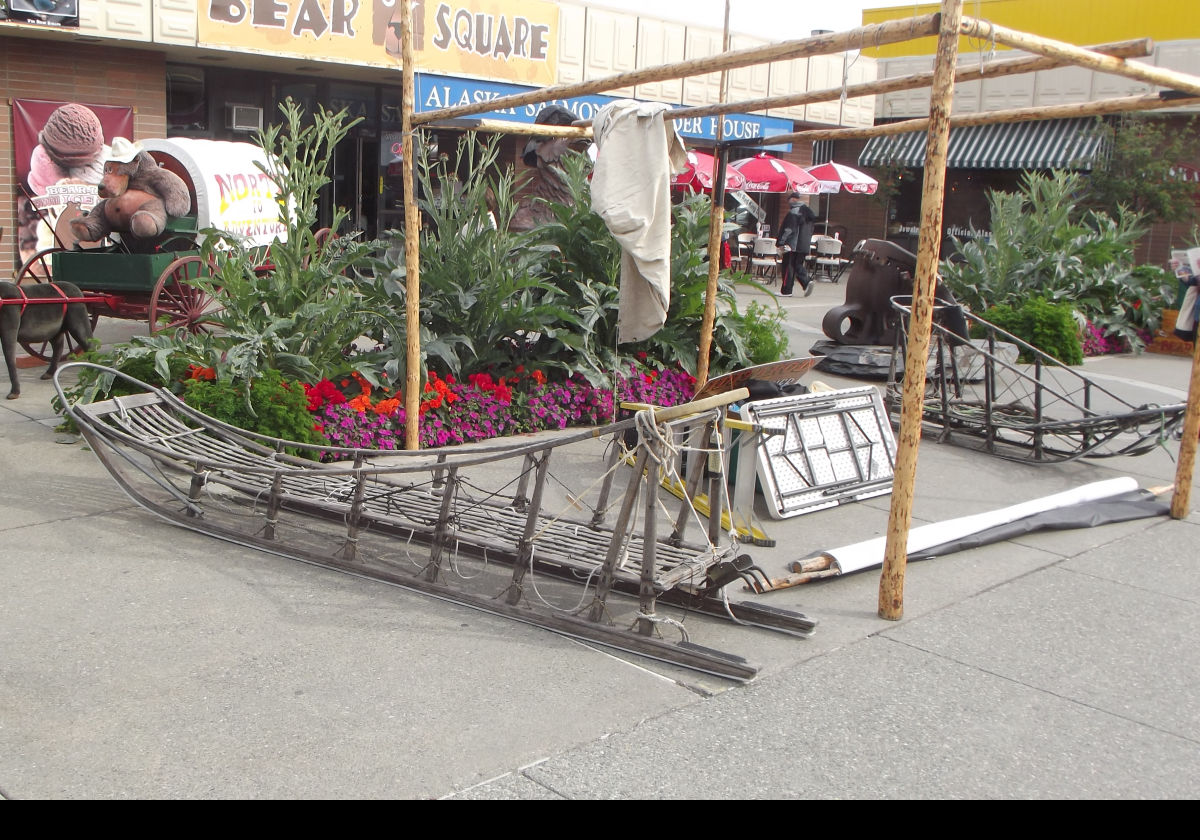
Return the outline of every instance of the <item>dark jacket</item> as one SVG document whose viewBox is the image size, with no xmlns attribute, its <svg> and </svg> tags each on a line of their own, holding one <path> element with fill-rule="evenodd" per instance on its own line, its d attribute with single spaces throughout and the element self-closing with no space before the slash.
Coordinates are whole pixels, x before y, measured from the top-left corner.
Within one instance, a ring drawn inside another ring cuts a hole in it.
<svg viewBox="0 0 1200 840">
<path fill-rule="evenodd" d="M 809 251 L 816 215 L 808 205 L 800 204 L 790 209 L 782 221 L 777 239 L 777 246 L 781 248 L 786 245 L 794 252 L 804 255 Z"/>
</svg>

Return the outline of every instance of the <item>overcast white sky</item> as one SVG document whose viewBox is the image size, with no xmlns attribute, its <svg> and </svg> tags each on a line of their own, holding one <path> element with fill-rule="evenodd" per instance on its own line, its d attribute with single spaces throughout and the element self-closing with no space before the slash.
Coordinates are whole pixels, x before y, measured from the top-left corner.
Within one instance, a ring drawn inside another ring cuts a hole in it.
<svg viewBox="0 0 1200 840">
<path fill-rule="evenodd" d="M 843 31 L 862 26 L 862 8 L 918 6 L 911 0 L 730 0 L 730 31 L 779 41 L 807 37 L 816 29 Z M 725 0 L 583 0 L 590 5 L 642 12 L 655 17 L 684 21 L 720 30 L 724 24 Z"/>
</svg>

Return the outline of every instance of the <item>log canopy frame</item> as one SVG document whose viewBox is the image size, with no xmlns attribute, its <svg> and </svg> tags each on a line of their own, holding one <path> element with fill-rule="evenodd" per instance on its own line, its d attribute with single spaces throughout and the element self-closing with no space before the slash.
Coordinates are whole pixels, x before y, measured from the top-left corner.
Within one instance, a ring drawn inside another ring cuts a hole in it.
<svg viewBox="0 0 1200 840">
<path fill-rule="evenodd" d="M 927 130 L 926 161 L 914 295 L 914 317 L 907 350 L 909 358 L 919 358 L 930 341 L 934 282 L 940 257 L 937 232 L 940 228 L 948 137 L 950 127 L 1127 112 L 1200 104 L 1200 77 L 1127 60 L 1151 54 L 1154 44 L 1146 38 L 1084 48 L 962 16 L 962 0 L 942 0 L 940 12 L 724 53 L 716 56 L 639 69 L 591 81 L 551 86 L 491 100 L 420 113 L 413 112 L 414 63 L 411 4 L 402 4 L 402 104 L 407 310 L 406 447 L 418 449 L 419 391 L 419 215 L 412 186 L 413 135 L 419 126 L 452 123 L 458 129 L 530 133 L 531 126 L 492 120 L 460 120 L 469 115 L 614 90 L 632 85 L 685 78 L 765 63 L 852 51 L 937 35 L 938 45 L 934 71 L 831 89 L 675 110 L 674 118 L 742 113 L 927 87 L 931 87 L 930 117 L 869 128 L 808 130 L 726 143 L 718 137 L 712 206 L 713 218 L 723 218 L 724 180 L 730 146 L 762 146 L 785 142 L 872 137 L 918 130 Z M 994 76 L 1019 74 L 1064 66 L 1078 66 L 1163 87 L 1159 93 L 1071 105 L 1028 108 L 950 116 L 954 84 Z M 879 616 L 896 621 L 903 616 L 903 583 L 912 496 L 922 419 L 923 368 L 919 365 L 911 385 L 906 379 L 887 541 L 879 595 Z M 1200 341 L 1196 344 L 1171 510 L 1174 519 L 1187 516 L 1200 417 Z M 719 224 L 710 229 L 709 253 L 710 281 L 699 345 L 698 388 L 707 380 L 714 315 L 715 276 L 719 268 Z M 999 60 L 973 69 L 956 67 L 960 35 L 1033 53 L 1033 57 Z M 590 123 L 553 129 L 555 136 L 591 136 Z"/>
</svg>

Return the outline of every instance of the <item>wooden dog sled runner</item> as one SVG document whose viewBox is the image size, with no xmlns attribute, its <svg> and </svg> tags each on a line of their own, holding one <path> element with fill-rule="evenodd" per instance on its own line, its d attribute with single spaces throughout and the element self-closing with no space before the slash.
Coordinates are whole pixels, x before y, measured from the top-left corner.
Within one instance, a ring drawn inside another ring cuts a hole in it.
<svg viewBox="0 0 1200 840">
<path fill-rule="evenodd" d="M 923 414 L 924 427 L 943 441 L 969 445 L 1001 457 L 1041 464 L 1068 461 L 1083 457 L 1093 458 L 1144 454 L 1163 444 L 1183 423 L 1187 403 L 1133 405 L 1092 380 L 1013 335 L 963 309 L 971 335 L 982 335 L 968 343 L 938 321 L 947 306 L 935 306 L 930 357 L 931 373 L 927 376 Z M 885 398 L 894 421 L 899 423 L 902 383 L 912 297 L 901 296 L 891 299 L 899 320 Z"/>
<path fill-rule="evenodd" d="M 141 392 L 89 404 L 69 403 L 55 377 L 60 400 L 99 459 L 133 500 L 172 523 L 236 543 L 421 592 L 591 642 L 735 680 L 753 679 L 758 669 L 741 657 L 691 643 L 684 622 L 692 611 L 799 636 L 810 636 L 816 623 L 799 613 L 727 599 L 724 586 L 762 573 L 739 551 L 736 536 L 721 530 L 719 514 L 702 522 L 686 501 L 670 512 L 659 497 L 660 469 L 671 461 L 671 443 L 696 433 L 717 457 L 693 458 L 692 462 L 722 462 L 723 406 L 747 396 L 742 389 L 673 408 L 638 412 L 632 419 L 547 439 L 402 452 L 307 446 L 245 432 L 199 413 L 168 392 L 89 363 L 72 363 L 59 372 L 88 366 L 128 382 Z M 617 441 L 636 436 L 634 471 L 618 468 Z M 334 451 L 354 460 L 323 464 L 288 453 Z M 630 476 L 623 493 L 613 493 L 614 475 Z M 603 464 L 590 472 L 581 463 L 586 453 Z M 701 541 L 686 541 L 689 523 L 704 534 Z M 705 473 L 697 468 L 687 481 L 694 491 Z M 720 476 L 710 478 L 710 493 L 719 493 Z M 593 484 L 581 489 L 565 482 L 589 479 Z M 678 643 L 662 637 L 680 634 Z"/>
</svg>

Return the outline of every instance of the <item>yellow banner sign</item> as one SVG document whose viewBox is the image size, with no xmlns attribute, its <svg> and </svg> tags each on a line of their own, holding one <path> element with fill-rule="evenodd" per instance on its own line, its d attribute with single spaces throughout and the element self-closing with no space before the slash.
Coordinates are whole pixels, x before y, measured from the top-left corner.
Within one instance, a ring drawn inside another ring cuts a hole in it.
<svg viewBox="0 0 1200 840">
<path fill-rule="evenodd" d="M 400 0 L 201 0 L 199 18 L 199 44 L 321 60 L 394 67 L 400 63 Z M 413 44 L 417 70 L 541 85 L 555 84 L 557 77 L 558 5 L 540 0 L 460 0 L 456 2 L 413 0 Z"/>
</svg>

